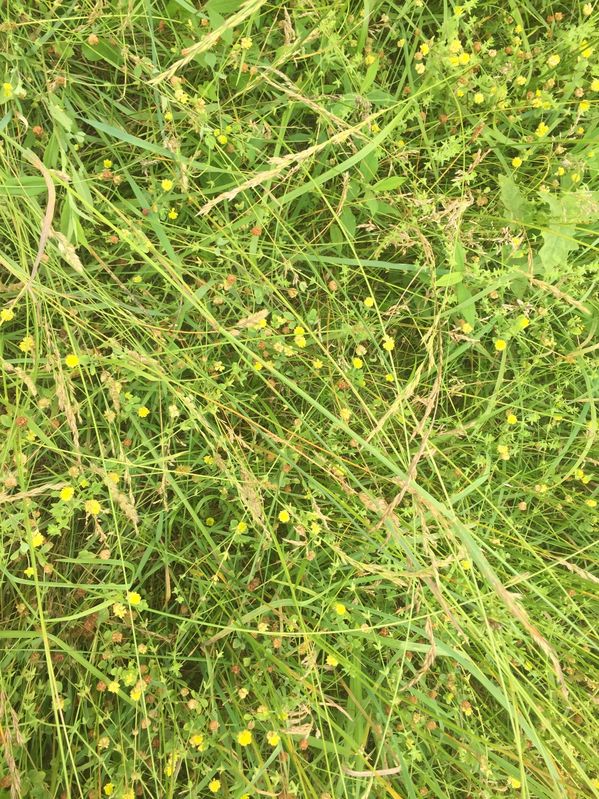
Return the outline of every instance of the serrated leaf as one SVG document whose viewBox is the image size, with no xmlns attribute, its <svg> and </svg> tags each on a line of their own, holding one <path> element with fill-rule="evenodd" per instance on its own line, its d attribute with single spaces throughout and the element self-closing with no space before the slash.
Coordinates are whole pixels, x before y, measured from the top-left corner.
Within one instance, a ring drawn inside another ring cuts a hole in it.
<svg viewBox="0 0 599 799">
<path fill-rule="evenodd" d="M 556 277 L 566 264 L 570 253 L 575 251 L 580 247 L 576 237 L 579 226 L 591 223 L 599 218 L 599 204 L 595 193 L 584 191 L 554 195 L 546 191 L 540 193 L 540 199 L 550 207 L 550 217 L 546 227 L 542 232 L 543 244 L 539 253 L 546 278 Z"/>
</svg>

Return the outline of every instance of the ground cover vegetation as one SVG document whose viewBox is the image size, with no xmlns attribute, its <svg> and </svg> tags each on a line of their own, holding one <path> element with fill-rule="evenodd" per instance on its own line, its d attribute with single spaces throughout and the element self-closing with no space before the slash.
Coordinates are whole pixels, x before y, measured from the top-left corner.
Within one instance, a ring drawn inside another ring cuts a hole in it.
<svg viewBox="0 0 599 799">
<path fill-rule="evenodd" d="M 0 756 L 0 797 L 311 799 L 532 797 L 570 799 L 597 795 L 596 549 L 596 290 L 599 202 L 597 11 L 592 3 L 533 0 L 494 2 L 194 0 L 5 0 L 0 5 Z"/>
</svg>

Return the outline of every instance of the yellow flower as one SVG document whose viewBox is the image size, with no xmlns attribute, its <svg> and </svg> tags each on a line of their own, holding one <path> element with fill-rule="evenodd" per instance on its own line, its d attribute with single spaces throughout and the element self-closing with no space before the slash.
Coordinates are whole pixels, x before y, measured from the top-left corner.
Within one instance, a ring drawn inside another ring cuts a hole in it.
<svg viewBox="0 0 599 799">
<path fill-rule="evenodd" d="M 32 537 L 31 542 L 31 546 L 34 548 L 38 548 L 44 544 L 45 538 L 40 532 L 36 532 Z"/>
<path fill-rule="evenodd" d="M 237 533 L 243 533 L 247 531 L 248 527 L 247 523 L 246 522 L 242 520 L 242 521 L 238 522 L 235 529 Z"/>
<path fill-rule="evenodd" d="M 283 523 L 286 523 L 290 521 L 290 515 L 288 511 L 286 510 L 281 510 L 278 515 L 279 521 Z"/>
<path fill-rule="evenodd" d="M 261 371 L 263 369 L 263 365 L 260 361 L 256 360 L 253 365 L 255 370 L 257 371 Z"/>
<path fill-rule="evenodd" d="M 24 575 L 27 577 L 31 577 L 35 574 L 35 570 L 34 568 L 30 566 L 23 570 Z"/>
<path fill-rule="evenodd" d="M 137 412 L 139 417 L 144 418 L 148 416 L 150 412 L 148 408 L 146 406 L 142 406 L 140 407 L 139 407 Z"/>
<path fill-rule="evenodd" d="M 480 92 L 476 92 L 478 93 L 475 93 L 473 99 L 476 104 L 481 104 L 484 102 L 485 98 L 484 94 Z"/>
<path fill-rule="evenodd" d="M 210 527 L 214 526 L 215 522 L 215 521 L 214 517 L 207 517 L 205 521 L 206 526 Z"/>
<path fill-rule="evenodd" d="M 460 561 L 460 566 L 461 564 L 462 569 L 466 571 L 471 570 L 472 566 L 472 564 L 470 560 L 465 559 Z"/>
<path fill-rule="evenodd" d="M 530 320 L 527 316 L 522 315 L 520 316 L 519 316 L 517 321 L 517 325 L 520 330 L 523 330 L 527 328 L 530 324 Z"/>
<path fill-rule="evenodd" d="M 135 702 L 139 701 L 142 695 L 142 690 L 140 685 L 136 685 L 130 692 L 130 698 Z"/>
<path fill-rule="evenodd" d="M 169 179 L 163 179 L 161 182 L 161 186 L 163 190 L 163 191 L 167 192 L 171 190 L 173 187 L 173 181 Z"/>
<path fill-rule="evenodd" d="M 333 606 L 334 611 L 337 615 L 342 616 L 346 614 L 347 613 L 347 609 L 345 605 L 344 604 L 340 602 L 336 602 Z"/>
<path fill-rule="evenodd" d="M 464 334 L 468 335 L 473 332 L 473 327 L 470 323 L 466 322 L 462 322 L 461 329 Z"/>
<path fill-rule="evenodd" d="M 588 507 L 592 508 L 594 508 L 597 506 L 597 502 L 594 498 L 590 498 L 586 500 L 585 499 L 585 503 Z"/>
<path fill-rule="evenodd" d="M 599 92 L 599 78 L 594 78 L 596 79 L 593 79 L 590 85 L 590 87 L 591 91 L 595 92 Z"/>
<path fill-rule="evenodd" d="M 76 368 L 80 364 L 80 360 L 78 356 L 73 353 L 69 353 L 65 358 L 65 363 L 68 368 Z"/>
<path fill-rule="evenodd" d="M 427 43 L 423 43 L 420 47 L 420 51 L 424 56 L 428 55 L 430 51 L 430 47 Z"/>
<path fill-rule="evenodd" d="M 579 104 L 578 108 L 580 113 L 584 113 L 589 110 L 590 106 L 590 102 L 587 100 L 582 100 Z"/>
<path fill-rule="evenodd" d="M 221 787 L 221 783 L 219 779 L 215 778 L 209 782 L 208 787 L 211 793 L 217 793 Z"/>
<path fill-rule="evenodd" d="M 253 739 L 252 731 L 245 729 L 237 734 L 237 741 L 240 746 L 245 747 L 251 744 Z"/>
<path fill-rule="evenodd" d="M 348 422 L 351 416 L 351 410 L 347 408 L 342 408 L 339 413 L 340 418 L 345 422 Z"/>
<path fill-rule="evenodd" d="M 34 347 L 34 340 L 32 336 L 28 335 L 23 338 L 19 344 L 19 348 L 22 352 L 27 353 L 31 352 Z"/>
<path fill-rule="evenodd" d="M 459 54 L 458 59 L 458 64 L 461 65 L 467 65 L 470 61 L 471 57 L 469 53 L 465 52 L 463 52 Z"/>
<path fill-rule="evenodd" d="M 220 133 L 217 137 L 217 142 L 223 145 L 227 144 L 228 140 L 228 137 L 224 134 Z"/>
<path fill-rule="evenodd" d="M 459 39 L 453 39 L 449 45 L 449 49 L 450 53 L 455 54 L 459 54 L 462 49 L 462 45 Z"/>
<path fill-rule="evenodd" d="M 588 59 L 592 55 L 594 47 L 586 47 L 586 48 L 582 50 L 582 54 L 583 58 Z"/>
<path fill-rule="evenodd" d="M 103 791 L 106 796 L 110 796 L 112 795 L 114 791 L 114 787 L 113 783 L 109 782 L 103 787 Z"/>
<path fill-rule="evenodd" d="M 59 496 L 61 501 L 68 502 L 73 498 L 74 494 L 74 488 L 71 486 L 66 486 L 61 489 Z"/>
<path fill-rule="evenodd" d="M 109 159 L 104 159 L 103 164 L 103 165 L 105 169 L 109 169 L 113 166 L 113 162 Z"/>
<path fill-rule="evenodd" d="M 500 338 L 495 340 L 494 344 L 496 352 L 501 352 L 505 350 L 507 346 L 507 342 L 503 339 Z"/>
<path fill-rule="evenodd" d="M 114 694 L 118 693 L 120 689 L 120 684 L 118 681 L 114 680 L 110 682 L 109 682 L 107 686 L 107 691 Z"/>
<path fill-rule="evenodd" d="M 582 10 L 584 15 L 585 16 L 589 16 L 591 15 L 593 11 L 593 7 L 591 3 L 585 3 Z"/>
<path fill-rule="evenodd" d="M 128 789 L 122 793 L 122 799 L 135 799 L 135 795 L 133 789 Z"/>
<path fill-rule="evenodd" d="M 8 82 L 4 82 L 2 85 L 2 92 L 4 99 L 8 99 L 12 98 L 14 90 L 13 89 L 12 84 Z"/>
<path fill-rule="evenodd" d="M 515 789 L 516 790 L 520 789 L 521 785 L 521 781 L 518 779 L 514 777 L 509 777 L 508 781 L 511 788 Z"/>
<path fill-rule="evenodd" d="M 330 654 L 326 657 L 326 662 L 330 667 L 335 668 L 338 664 L 338 660 L 334 655 Z"/>
<path fill-rule="evenodd" d="M 560 63 L 561 59 L 559 55 L 557 54 L 551 54 L 547 60 L 547 62 L 548 66 L 552 68 L 557 66 Z"/>
<path fill-rule="evenodd" d="M 355 369 L 362 369 L 363 365 L 363 363 L 362 359 L 358 357 L 354 357 L 352 360 L 352 364 Z"/>
<path fill-rule="evenodd" d="M 174 220 L 176 220 L 178 216 L 178 212 L 173 208 L 171 208 L 167 215 L 169 219 Z"/>
<path fill-rule="evenodd" d="M 523 162 L 521 158 L 517 156 L 512 159 L 512 166 L 517 169 L 521 166 Z"/>
<path fill-rule="evenodd" d="M 365 307 L 370 308 L 374 306 L 375 302 L 374 298 L 370 296 L 367 297 L 363 300 Z"/>
<path fill-rule="evenodd" d="M 375 63 L 376 59 L 374 55 L 370 54 L 369 54 L 365 56 L 364 60 L 364 64 L 368 66 L 369 66 Z"/>
<path fill-rule="evenodd" d="M 14 311 L 10 308 L 3 308 L 0 312 L 0 322 L 6 322 L 11 321 L 14 317 Z"/>
<path fill-rule="evenodd" d="M 129 591 L 127 594 L 127 600 L 131 606 L 136 606 L 141 603 L 142 599 L 141 595 L 137 592 L 133 591 Z"/>
<path fill-rule="evenodd" d="M 312 365 L 315 370 L 319 370 L 323 368 L 323 364 L 324 365 L 322 360 L 318 358 L 314 360 Z"/>
<path fill-rule="evenodd" d="M 273 731 L 268 731 L 266 737 L 268 742 L 270 746 L 275 747 L 280 743 L 280 736 L 277 732 Z"/>
<path fill-rule="evenodd" d="M 190 741 L 191 745 L 198 749 L 202 748 L 204 744 L 204 735 L 200 733 L 196 733 L 191 736 Z"/>
<path fill-rule="evenodd" d="M 394 347 L 395 347 L 395 343 L 393 339 L 387 336 L 385 336 L 382 345 L 383 349 L 389 352 L 393 351 Z"/>
<path fill-rule="evenodd" d="M 240 44 L 242 49 L 245 50 L 249 50 L 252 46 L 253 42 L 251 37 L 243 37 L 241 40 Z"/>
<path fill-rule="evenodd" d="M 394 381 L 394 376 L 392 373 L 389 373 L 385 374 L 385 381 L 389 383 L 395 382 Z"/>
<path fill-rule="evenodd" d="M 86 501 L 84 506 L 86 513 L 95 516 L 99 515 L 101 511 L 101 507 L 99 502 L 95 499 L 91 499 Z"/>
<path fill-rule="evenodd" d="M 544 122 L 540 122 L 535 131 L 536 135 L 540 138 L 545 136 L 549 132 L 549 128 Z"/>
<path fill-rule="evenodd" d="M 510 412 L 511 413 L 508 413 L 506 418 L 507 424 L 512 425 L 513 425 L 517 424 L 518 420 L 516 415 L 515 414 Z"/>
</svg>

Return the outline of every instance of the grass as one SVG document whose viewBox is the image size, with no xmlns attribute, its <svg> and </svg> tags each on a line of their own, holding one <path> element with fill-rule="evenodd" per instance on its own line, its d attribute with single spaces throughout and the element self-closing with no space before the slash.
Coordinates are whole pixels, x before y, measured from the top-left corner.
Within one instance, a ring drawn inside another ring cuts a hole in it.
<svg viewBox="0 0 599 799">
<path fill-rule="evenodd" d="M 591 4 L 449 2 L 269 3 L 259 0 L 10 3 L 0 21 L 0 355 L 2 365 L 0 463 L 0 797 L 229 797 L 295 799 L 523 797 L 570 799 L 598 795 L 596 613 L 596 300 L 599 142 L 597 135 L 597 13 Z"/>
</svg>

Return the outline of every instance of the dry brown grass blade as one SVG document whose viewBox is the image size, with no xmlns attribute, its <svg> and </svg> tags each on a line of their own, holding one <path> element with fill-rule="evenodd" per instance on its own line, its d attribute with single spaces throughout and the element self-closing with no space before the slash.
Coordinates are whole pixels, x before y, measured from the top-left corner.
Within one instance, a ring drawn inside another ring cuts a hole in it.
<svg viewBox="0 0 599 799">
<path fill-rule="evenodd" d="M 591 315 L 591 310 L 585 305 L 553 285 L 529 275 L 526 275 L 533 285 L 551 294 L 558 299 L 562 300 L 576 308 L 578 310 L 587 315 Z"/>
<path fill-rule="evenodd" d="M 229 331 L 231 335 L 238 336 L 241 330 L 255 327 L 260 322 L 268 316 L 269 311 L 266 309 L 261 309 L 261 310 L 239 320 Z"/>
<path fill-rule="evenodd" d="M 14 744 L 21 746 L 25 743 L 20 731 L 18 715 L 10 705 L 7 695 L 3 692 L 0 692 L 0 743 L 9 778 L 10 794 L 11 799 L 18 799 L 21 795 L 21 779 L 19 771 L 17 767 L 13 749 Z M 2 785 L 2 789 L 8 786 Z"/>
<path fill-rule="evenodd" d="M 32 396 L 37 396 L 37 389 L 33 381 L 21 367 L 16 366 L 5 360 L 2 364 L 3 370 L 8 373 L 13 373 L 24 382 Z"/>
<path fill-rule="evenodd" d="M 15 502 L 20 502 L 27 499 L 44 494 L 51 491 L 59 491 L 68 484 L 64 482 L 59 483 L 48 483 L 29 490 L 20 492 L 13 494 L 9 494 L 5 492 L 0 492 L 0 505 L 3 504 Z"/>
<path fill-rule="evenodd" d="M 260 172 L 233 189 L 222 193 L 203 205 L 197 215 L 205 215 L 221 202 L 225 200 L 232 200 L 241 192 L 254 188 L 269 180 L 279 176 L 288 168 L 297 170 L 302 163 L 332 144 L 339 144 L 346 140 L 358 130 L 361 125 L 340 131 L 325 141 L 312 146 L 297 153 L 292 153 L 284 157 L 270 159 L 274 165 L 273 169 Z"/>
<path fill-rule="evenodd" d="M 183 57 L 166 70 L 153 78 L 149 81 L 150 85 L 155 85 L 173 77 L 178 71 L 196 56 L 211 49 L 219 40 L 225 32 L 236 27 L 259 9 L 264 4 L 265 0 L 248 0 L 240 9 L 239 11 L 230 17 L 220 26 L 206 35 L 202 40 L 193 45 L 182 50 L 181 53 Z"/>
<path fill-rule="evenodd" d="M 349 776 L 358 777 L 364 777 L 368 778 L 390 776 L 398 774 L 402 772 L 404 766 L 399 766 L 380 769 L 375 769 L 360 771 L 351 769 L 343 765 L 343 772 Z"/>
<path fill-rule="evenodd" d="M 26 159 L 42 174 L 47 190 L 47 204 L 42 223 L 37 253 L 35 257 L 30 275 L 25 285 L 24 290 L 30 290 L 45 251 L 46 244 L 52 232 L 52 223 L 54 215 L 56 202 L 56 192 L 53 180 L 49 171 L 37 156 L 29 150 L 25 150 L 24 153 Z"/>
</svg>

